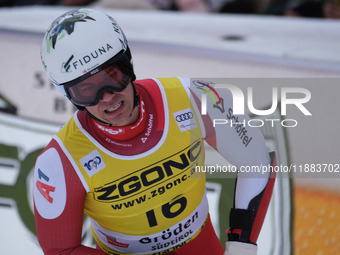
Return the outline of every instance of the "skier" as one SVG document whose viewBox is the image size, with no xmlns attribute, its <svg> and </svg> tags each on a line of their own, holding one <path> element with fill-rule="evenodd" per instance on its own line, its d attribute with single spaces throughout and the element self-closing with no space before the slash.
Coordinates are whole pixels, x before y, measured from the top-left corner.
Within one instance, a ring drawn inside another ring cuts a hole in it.
<svg viewBox="0 0 340 255">
<path fill-rule="evenodd" d="M 202 86 L 213 89 L 212 85 L 202 81 L 191 81 L 185 78 L 166 78 L 137 80 L 133 69 L 132 58 L 126 37 L 116 21 L 102 11 L 83 8 L 67 12 L 55 20 L 48 29 L 43 39 L 41 51 L 43 65 L 53 85 L 79 109 L 68 122 L 53 138 L 37 159 L 34 171 L 34 203 L 37 234 L 39 242 L 45 254 L 83 254 L 198 254 L 221 255 L 224 250 L 214 231 L 209 215 L 205 184 L 205 178 L 194 167 L 204 165 L 204 139 L 234 166 L 272 165 L 276 159 L 268 154 L 263 136 L 258 129 L 244 126 L 242 133 L 248 136 L 247 144 L 241 138 L 234 126 L 222 125 L 213 128 L 212 120 L 222 118 L 223 112 L 212 104 L 207 105 L 207 115 L 200 115 Z M 235 190 L 234 205 L 230 213 L 230 228 L 227 232 L 229 237 L 225 254 L 257 254 L 256 241 L 262 226 L 273 188 L 274 179 L 270 172 L 251 179 L 239 172 Z M 97 245 L 96 249 L 81 245 L 82 226 L 84 213 L 89 217 L 93 236 Z M 220 104 L 226 109 L 232 110 L 232 97 L 227 91 L 218 91 Z M 238 116 L 239 121 L 248 120 L 249 116 Z"/>
</svg>

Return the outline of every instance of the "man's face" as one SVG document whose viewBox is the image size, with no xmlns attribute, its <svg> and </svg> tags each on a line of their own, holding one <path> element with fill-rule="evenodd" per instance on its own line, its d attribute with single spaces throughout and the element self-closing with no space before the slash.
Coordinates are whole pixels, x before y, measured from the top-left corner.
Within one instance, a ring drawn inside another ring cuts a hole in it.
<svg viewBox="0 0 340 255">
<path fill-rule="evenodd" d="M 136 121 L 135 116 L 133 113 L 134 101 L 134 93 L 133 88 L 131 82 L 130 82 L 126 89 L 121 92 L 105 91 L 102 95 L 97 105 L 93 106 L 87 106 L 86 109 L 93 115 L 97 118 L 103 121 L 111 124 L 114 126 L 124 126 L 133 124 Z"/>
<path fill-rule="evenodd" d="M 84 106 L 92 115 L 101 120 L 115 126 L 123 126 L 133 124 L 138 116 L 138 109 L 133 114 L 134 100 L 134 90 L 130 78 L 121 72 L 119 68 L 115 66 L 109 66 L 102 70 L 96 69 L 92 71 L 96 73 L 95 74 L 73 85 L 70 85 L 67 89 L 71 99 L 71 101 L 77 105 Z"/>
</svg>

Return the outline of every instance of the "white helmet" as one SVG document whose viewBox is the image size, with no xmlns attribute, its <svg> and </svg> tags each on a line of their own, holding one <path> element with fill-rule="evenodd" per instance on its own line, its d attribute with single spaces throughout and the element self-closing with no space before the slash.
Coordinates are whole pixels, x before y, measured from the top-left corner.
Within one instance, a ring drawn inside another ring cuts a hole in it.
<svg viewBox="0 0 340 255">
<path fill-rule="evenodd" d="M 56 19 L 50 26 L 44 36 L 41 49 L 41 56 L 44 67 L 54 86 L 66 96 L 68 96 L 65 90 L 64 85 L 71 81 L 73 81 L 90 72 L 113 58 L 118 59 L 120 68 L 123 73 L 131 78 L 132 81 L 136 79 L 133 70 L 131 55 L 126 38 L 122 30 L 114 19 L 101 11 L 85 8 L 68 11 Z"/>
</svg>

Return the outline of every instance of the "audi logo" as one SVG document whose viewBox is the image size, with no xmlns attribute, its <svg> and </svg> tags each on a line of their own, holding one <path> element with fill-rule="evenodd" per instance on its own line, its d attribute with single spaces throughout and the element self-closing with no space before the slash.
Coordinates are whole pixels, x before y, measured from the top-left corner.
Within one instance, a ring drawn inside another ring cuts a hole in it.
<svg viewBox="0 0 340 255">
<path fill-rule="evenodd" d="M 188 120 L 193 119 L 194 116 L 192 112 L 188 112 L 186 113 L 185 113 L 177 115 L 176 116 L 175 118 L 177 122 L 180 122 Z"/>
</svg>

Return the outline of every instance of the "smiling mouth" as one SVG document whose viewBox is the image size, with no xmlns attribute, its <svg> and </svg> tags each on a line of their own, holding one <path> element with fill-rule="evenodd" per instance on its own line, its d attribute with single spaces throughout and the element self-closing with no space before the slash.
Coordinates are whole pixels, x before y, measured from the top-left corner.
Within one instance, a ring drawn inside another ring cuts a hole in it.
<svg viewBox="0 0 340 255">
<path fill-rule="evenodd" d="M 122 101 L 118 103 L 114 106 L 105 110 L 105 111 L 110 113 L 116 110 L 121 107 L 122 103 Z"/>
</svg>

